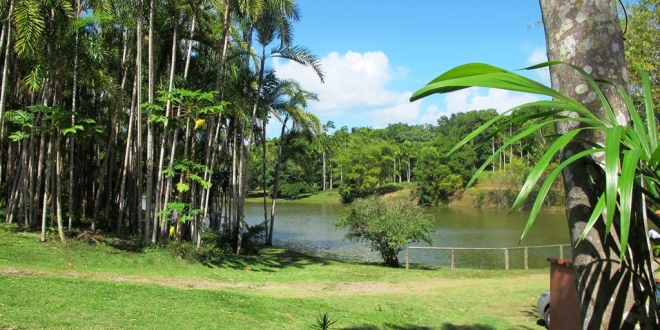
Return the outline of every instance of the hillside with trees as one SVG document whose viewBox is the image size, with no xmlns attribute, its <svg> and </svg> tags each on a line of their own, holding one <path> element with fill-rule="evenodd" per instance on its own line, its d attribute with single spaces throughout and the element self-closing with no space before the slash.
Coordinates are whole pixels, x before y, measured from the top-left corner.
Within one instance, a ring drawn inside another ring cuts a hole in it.
<svg viewBox="0 0 660 330">
<path fill-rule="evenodd" d="M 457 193 L 464 191 L 478 169 L 484 167 L 482 187 L 487 190 L 474 207 L 509 207 L 515 198 L 515 190 L 520 187 L 531 167 L 547 148 L 550 136 L 557 133 L 551 128 L 502 148 L 510 138 L 534 125 L 533 121 L 511 126 L 506 130 L 490 137 L 485 133 L 475 141 L 448 156 L 449 151 L 465 136 L 497 115 L 496 110 L 488 109 L 439 117 L 436 125 L 410 125 L 402 123 L 391 124 L 384 128 L 357 127 L 353 128 L 342 127 L 331 132 L 334 122 L 325 123 L 321 133 L 316 135 L 295 131 L 287 132 L 280 137 L 267 141 L 264 154 L 263 144 L 257 147 L 260 151 L 255 153 L 249 190 L 258 194 L 265 186 L 267 195 L 272 196 L 273 192 L 275 173 L 279 173 L 278 197 L 296 199 L 329 189 L 338 189 L 343 201 L 349 203 L 357 198 L 398 190 L 401 182 L 411 183 L 414 187 L 412 194 L 421 205 L 446 205 L 452 200 L 458 198 Z M 532 108 L 523 108 L 513 112 L 511 116 L 532 114 L 540 110 Z M 560 183 L 554 190 L 561 191 Z M 500 197 L 504 190 L 507 198 Z M 264 173 L 262 164 L 267 167 Z"/>
</svg>

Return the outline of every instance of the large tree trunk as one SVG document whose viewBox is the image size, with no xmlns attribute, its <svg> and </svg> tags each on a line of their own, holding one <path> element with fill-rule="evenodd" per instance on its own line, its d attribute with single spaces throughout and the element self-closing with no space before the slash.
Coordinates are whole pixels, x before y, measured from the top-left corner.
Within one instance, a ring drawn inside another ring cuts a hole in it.
<svg viewBox="0 0 660 330">
<path fill-rule="evenodd" d="M 36 177 L 34 182 L 32 182 L 32 187 L 36 187 L 33 192 L 34 196 L 34 207 L 30 210 L 31 214 L 32 224 L 36 224 L 37 214 L 38 208 L 39 196 L 41 191 L 43 180 L 42 176 L 44 165 L 44 160 L 46 145 L 46 133 L 42 131 L 40 135 L 39 153 L 37 162 Z"/>
<path fill-rule="evenodd" d="M 165 149 L 167 145 L 168 124 L 169 124 L 171 108 L 171 101 L 168 99 L 166 103 L 165 116 L 167 119 L 164 123 L 162 137 L 162 142 L 160 147 L 158 164 L 157 179 L 156 199 L 153 222 L 153 229 L 151 240 L 152 244 L 156 244 L 158 221 L 158 214 L 161 208 L 161 197 L 163 194 L 164 184 L 164 180 L 162 177 L 162 173 L 164 162 Z M 170 67 L 169 81 L 168 86 L 168 93 L 172 93 L 177 51 L 178 49 L 178 39 L 177 35 L 178 25 L 178 14 L 177 14 L 174 21 Z M 162 208 L 163 209 L 167 208 L 165 204 Z M 193 28 L 194 26 L 194 16 L 193 18 Z M 164 223 L 163 227 L 167 227 Z"/>
<path fill-rule="evenodd" d="M 119 212 L 116 223 L 116 235 L 120 237 L 123 224 L 124 209 L 125 207 L 124 198 L 126 190 L 126 179 L 130 171 L 131 163 L 130 165 L 132 137 L 134 116 L 135 102 L 135 98 L 137 94 L 137 82 L 134 82 L 133 87 L 132 103 L 130 107 L 130 112 L 128 118 L 128 125 L 126 143 L 121 176 L 119 182 L 120 186 L 118 196 L 118 206 Z"/>
<path fill-rule="evenodd" d="M 657 328 L 657 306 L 654 293 L 654 281 L 650 262 L 651 258 L 643 217 L 640 211 L 633 215 L 628 252 L 624 260 L 620 260 L 619 232 L 617 226 L 608 237 L 604 222 L 600 219 L 583 241 L 576 245 L 597 200 L 604 188 L 604 154 L 594 159 L 577 162 L 563 170 L 568 223 L 573 250 L 574 271 L 583 322 L 582 329 L 632 329 L 639 324 L 644 330 Z M 627 89 L 627 75 L 625 65 L 623 39 L 617 13 L 617 1 L 582 0 L 540 0 L 546 34 L 548 56 L 550 60 L 559 60 L 579 66 L 596 78 L 608 78 Z M 550 68 L 553 88 L 579 101 L 593 112 L 605 118 L 604 109 L 595 93 L 576 71 L 567 65 L 557 65 Z M 603 91 L 613 108 L 620 124 L 626 125 L 629 115 L 623 99 L 614 89 L 607 87 Z M 567 145 L 561 157 L 565 159 L 585 148 L 583 144 L 577 142 Z M 565 133 L 579 126 L 578 122 L 564 122 L 557 125 L 557 132 Z M 589 132 L 582 137 L 604 145 L 604 136 Z"/>
<path fill-rule="evenodd" d="M 142 237 L 143 223 L 143 219 L 141 207 L 141 203 L 143 191 L 143 170 L 142 161 L 143 153 L 142 130 L 142 85 L 143 81 L 142 76 L 142 47 L 143 43 L 142 24 L 142 0 L 137 0 L 137 12 L 136 19 L 137 23 L 136 32 L 136 79 L 137 83 L 136 90 L 136 95 L 137 99 L 135 104 L 136 114 L 136 147 L 134 161 L 135 172 L 137 176 L 137 180 L 135 183 L 137 190 L 135 198 L 130 205 L 138 205 L 134 207 L 136 218 L 135 217 L 139 237 Z"/>
<path fill-rule="evenodd" d="M 2 42 L 5 48 L 4 60 L 2 70 L 2 79 L 0 83 L 0 186 L 2 186 L 3 161 L 3 155 L 2 151 L 3 143 L 3 139 L 4 121 L 3 121 L 5 105 L 4 104 L 7 98 L 7 86 L 9 78 L 6 76 L 8 75 L 9 57 L 11 53 L 11 18 L 13 10 L 13 1 L 10 1 L 10 3 L 8 11 L 7 24 L 3 26 L 3 33 L 6 25 L 6 34 L 3 34 L 3 39 L 6 38 L 6 43 Z"/>
<path fill-rule="evenodd" d="M 264 232 L 268 234 L 268 220 L 267 197 L 267 167 L 266 169 L 267 161 L 267 146 L 266 133 L 267 121 L 264 119 L 262 122 L 262 142 L 263 146 L 262 155 L 262 179 L 263 199 L 264 221 Z"/>
<path fill-rule="evenodd" d="M 52 150 L 52 140 L 55 138 L 51 136 L 50 138 L 51 142 L 48 143 L 48 148 L 45 163 L 46 161 L 45 183 L 45 187 L 43 195 L 42 213 L 41 232 L 40 241 L 45 243 L 46 239 L 46 232 L 48 213 L 48 202 L 50 191 L 50 185 L 52 169 L 52 158 L 51 154 Z"/>
<path fill-rule="evenodd" d="M 147 124 L 146 177 L 146 202 L 145 209 L 144 232 L 143 243 L 148 244 L 151 240 L 152 235 L 151 230 L 151 221 L 156 219 L 152 211 L 153 201 L 153 183 L 154 151 L 153 126 L 151 122 L 147 120 Z M 149 32 L 148 55 L 148 104 L 154 105 L 155 85 L 155 78 L 154 49 L 155 45 L 154 41 L 156 37 L 154 33 L 154 0 L 151 0 L 149 10 Z M 157 221 L 153 226 L 153 238 L 157 230 Z"/>
<path fill-rule="evenodd" d="M 58 181 L 61 177 L 62 171 L 62 164 L 61 149 L 56 137 L 50 143 L 55 143 L 55 168 L 56 186 L 54 187 L 55 191 L 55 204 L 56 202 L 55 210 L 59 235 L 60 239 L 63 244 L 67 244 L 67 240 L 63 228 L 62 205 L 61 190 L 61 186 Z M 56 133 L 57 137 L 60 133 L 58 129 Z"/>
<path fill-rule="evenodd" d="M 75 134 L 73 133 L 68 134 L 69 162 L 69 175 L 68 198 L 68 230 L 72 232 L 72 226 L 74 210 L 73 204 L 74 186 L 74 176 L 75 162 L 74 158 L 75 148 Z M 74 44 L 73 75 L 71 113 L 71 127 L 75 127 L 75 118 L 77 107 L 78 71 L 78 63 L 79 61 L 78 56 L 79 30 L 76 30 L 74 40 L 75 38 Z M 81 1 L 79 0 L 76 3 L 75 18 L 78 19 L 81 12 Z"/>
</svg>

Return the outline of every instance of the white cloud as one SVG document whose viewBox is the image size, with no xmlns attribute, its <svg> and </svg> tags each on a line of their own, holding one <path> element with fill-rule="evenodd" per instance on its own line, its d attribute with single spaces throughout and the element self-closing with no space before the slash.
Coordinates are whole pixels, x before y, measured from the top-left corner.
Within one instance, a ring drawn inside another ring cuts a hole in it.
<svg viewBox="0 0 660 330">
<path fill-rule="evenodd" d="M 414 124 L 419 122 L 421 102 L 409 102 L 409 99 L 412 94 L 411 92 L 400 93 L 398 100 L 394 103 L 385 107 L 381 107 L 368 111 L 365 119 L 369 124 L 371 126 L 375 128 L 380 128 L 387 127 L 388 124 L 399 123 L 399 122 L 406 123 L 410 123 Z"/>
<path fill-rule="evenodd" d="M 531 65 L 535 65 L 547 61 L 547 54 L 545 48 L 534 48 L 531 53 L 527 60 L 527 64 L 531 66 Z M 550 79 L 549 70 L 546 66 L 546 68 L 536 69 L 535 71 L 537 80 L 542 83 L 547 84 L 545 85 L 550 85 Z"/>
<path fill-rule="evenodd" d="M 431 105 L 429 106 L 428 106 L 425 113 L 421 115 L 418 123 L 421 124 L 437 124 L 437 121 L 439 117 L 443 115 L 440 111 L 440 107 L 436 105 Z"/>
<path fill-rule="evenodd" d="M 530 64 L 536 64 L 547 61 L 547 54 L 545 49 L 543 48 L 537 48 L 539 47 L 532 49 L 532 52 L 528 58 L 527 62 Z"/>
<path fill-rule="evenodd" d="M 444 101 L 446 110 L 446 115 L 452 113 L 465 112 L 473 110 L 490 109 L 495 109 L 500 113 L 522 104 L 539 100 L 541 99 L 535 95 L 508 91 L 496 89 L 474 88 L 468 88 L 451 93 L 446 96 Z"/>
<path fill-rule="evenodd" d="M 278 76 L 284 78 L 291 78 L 300 82 L 304 88 L 318 94 L 320 101 L 311 103 L 314 110 L 318 111 L 320 115 L 337 115 L 358 108 L 368 108 L 390 106 L 398 102 L 402 94 L 386 89 L 385 85 L 390 81 L 393 75 L 387 56 L 382 51 L 359 53 L 349 51 L 343 55 L 333 51 L 321 60 L 325 76 L 323 85 L 312 70 L 290 61 L 285 63 L 275 60 L 273 64 Z M 396 74 L 405 74 L 405 70 L 399 69 Z"/>
<path fill-rule="evenodd" d="M 325 84 L 321 83 L 313 71 L 296 63 L 275 59 L 272 63 L 278 77 L 294 79 L 300 82 L 305 89 L 317 93 L 319 97 L 319 102 L 310 102 L 308 109 L 320 117 L 321 121 L 332 120 L 340 125 L 357 126 L 385 127 L 389 124 L 401 122 L 411 124 L 435 124 L 440 116 L 458 112 L 493 108 L 501 112 L 521 104 L 540 99 L 533 95 L 490 89 L 468 89 L 454 92 L 444 96 L 430 98 L 410 103 L 411 91 L 395 91 L 387 86 L 392 80 L 407 79 L 410 70 L 401 67 L 393 68 L 385 54 L 379 51 L 360 53 L 349 51 L 344 54 L 333 52 L 321 59 L 325 76 Z M 536 51 L 532 54 L 542 54 Z"/>
</svg>

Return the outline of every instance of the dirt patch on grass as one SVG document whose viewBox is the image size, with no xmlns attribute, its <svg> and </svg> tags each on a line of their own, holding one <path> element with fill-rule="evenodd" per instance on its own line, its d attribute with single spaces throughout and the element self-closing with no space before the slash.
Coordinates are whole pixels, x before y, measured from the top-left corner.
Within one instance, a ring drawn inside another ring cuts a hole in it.
<svg viewBox="0 0 660 330">
<path fill-rule="evenodd" d="M 0 275 L 4 275 L 23 276 L 43 276 L 39 273 L 30 271 L 22 270 L 17 269 L 12 267 L 6 267 L 8 268 L 0 269 Z"/>
<path fill-rule="evenodd" d="M 252 290 L 257 294 L 267 296 L 303 297 L 328 296 L 375 295 L 389 294 L 396 295 L 424 295 L 434 291 L 441 292 L 448 290 L 459 290 L 466 287 L 493 287 L 502 286 L 513 287 L 522 282 L 542 282 L 549 283 L 549 274 L 534 274 L 517 276 L 481 279 L 460 279 L 430 278 L 398 281 L 328 282 L 308 283 L 294 282 L 271 284 L 254 283 L 250 282 L 237 283 L 209 280 L 160 278 L 112 275 L 101 273 L 90 273 L 73 271 L 45 273 L 40 273 L 9 267 L 0 270 L 0 275 L 19 276 L 45 276 L 61 278 L 73 278 L 94 281 L 105 281 L 165 286 L 192 289 L 209 290 L 231 289 Z"/>
<path fill-rule="evenodd" d="M 501 278 L 479 279 L 443 279 L 445 278 L 406 280 L 395 282 L 374 281 L 362 282 L 316 283 L 312 284 L 290 283 L 255 287 L 255 289 L 261 291 L 265 295 L 273 295 L 293 297 L 329 296 L 362 295 L 380 295 L 384 294 L 401 295 L 424 295 L 434 291 L 459 290 L 468 286 L 475 287 L 501 285 L 504 280 L 504 285 L 510 286 L 514 286 L 522 281 L 541 282 L 549 283 L 549 275 L 545 274 L 532 274 L 534 275 L 516 276 Z"/>
</svg>

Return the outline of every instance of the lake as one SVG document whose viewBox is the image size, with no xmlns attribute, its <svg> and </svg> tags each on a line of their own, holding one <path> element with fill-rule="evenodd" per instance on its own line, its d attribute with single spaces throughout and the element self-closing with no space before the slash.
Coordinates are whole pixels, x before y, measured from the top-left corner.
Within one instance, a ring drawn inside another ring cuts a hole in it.
<svg viewBox="0 0 660 330">
<path fill-rule="evenodd" d="M 507 216 L 507 210 L 443 208 L 429 208 L 428 212 L 434 216 L 436 228 L 433 234 L 434 246 L 441 247 L 498 248 L 566 244 L 570 243 L 565 212 L 541 212 L 529 232 L 519 244 L 520 237 L 527 221 L 528 212 L 516 212 Z M 315 204 L 287 202 L 277 204 L 273 242 L 277 246 L 321 257 L 356 262 L 381 262 L 379 254 L 371 251 L 365 244 L 347 241 L 343 239 L 346 230 L 335 228 L 333 224 L 345 206 L 333 204 Z M 504 269 L 504 252 L 500 250 L 490 251 L 457 251 L 455 253 L 455 266 L 466 268 Z M 450 251 L 411 250 L 410 255 L 411 262 L 450 266 Z M 559 258 L 559 248 L 529 249 L 529 268 L 544 268 L 549 266 L 547 257 Z M 263 204 L 247 202 L 245 206 L 246 222 L 251 225 L 263 223 Z M 524 268 L 524 250 L 509 250 L 510 268 Z M 570 258 L 570 247 L 564 247 L 564 258 Z M 399 262 L 405 264 L 405 250 L 399 256 Z"/>
</svg>

